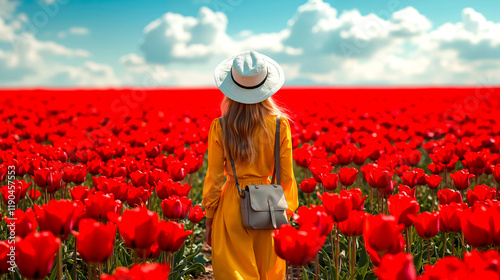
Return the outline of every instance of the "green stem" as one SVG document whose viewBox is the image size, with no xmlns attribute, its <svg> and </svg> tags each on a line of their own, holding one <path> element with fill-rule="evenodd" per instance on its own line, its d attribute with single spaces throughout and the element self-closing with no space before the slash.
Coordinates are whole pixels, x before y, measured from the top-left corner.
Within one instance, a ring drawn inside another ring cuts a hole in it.
<svg viewBox="0 0 500 280">
<path fill-rule="evenodd" d="M 337 225 L 335 225 L 336 237 L 335 243 L 336 247 L 336 280 L 340 279 L 339 278 L 340 270 L 340 262 L 339 257 L 340 253 L 339 240 L 339 231 Z"/>
<path fill-rule="evenodd" d="M 90 263 L 87 264 L 88 268 L 88 278 L 89 280 L 93 280 L 93 274 L 92 267 Z"/>
<path fill-rule="evenodd" d="M 448 233 L 444 232 L 444 240 L 443 251 L 442 258 L 446 257 L 445 256 L 447 244 L 447 234 Z"/>
<path fill-rule="evenodd" d="M 73 279 L 77 279 L 76 276 L 77 259 L 77 241 L 75 236 L 74 244 L 73 259 Z"/>
<path fill-rule="evenodd" d="M 57 279 L 60 280 L 62 279 L 62 248 L 63 244 L 61 243 L 58 250 L 58 264 Z"/>
<path fill-rule="evenodd" d="M 429 243 L 429 239 L 426 239 L 427 243 L 427 252 L 428 264 L 431 265 L 430 252 L 429 246 L 430 247 Z"/>
</svg>

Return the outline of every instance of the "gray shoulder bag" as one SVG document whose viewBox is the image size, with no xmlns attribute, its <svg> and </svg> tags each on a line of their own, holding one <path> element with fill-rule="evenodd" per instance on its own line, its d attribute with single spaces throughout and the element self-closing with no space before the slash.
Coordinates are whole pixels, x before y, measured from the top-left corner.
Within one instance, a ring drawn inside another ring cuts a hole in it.
<svg viewBox="0 0 500 280">
<path fill-rule="evenodd" d="M 280 116 L 277 116 L 276 121 L 275 150 L 275 167 L 270 185 L 257 185 L 255 184 L 246 186 L 244 192 L 240 187 L 236 174 L 234 161 L 230 153 L 229 156 L 236 185 L 238 189 L 238 193 L 240 197 L 240 204 L 243 226 L 252 229 L 278 229 L 284 224 L 288 224 L 288 219 L 286 213 L 288 206 L 282 186 L 280 184 Z M 225 126 L 222 117 L 219 118 L 224 134 Z"/>
</svg>

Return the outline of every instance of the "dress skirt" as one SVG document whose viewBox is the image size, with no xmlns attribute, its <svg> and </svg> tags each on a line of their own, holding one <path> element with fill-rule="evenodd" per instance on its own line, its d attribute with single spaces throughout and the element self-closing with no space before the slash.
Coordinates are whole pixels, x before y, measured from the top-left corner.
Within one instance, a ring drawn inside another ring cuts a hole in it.
<svg viewBox="0 0 500 280">
<path fill-rule="evenodd" d="M 212 263 L 214 275 L 216 280 L 230 280 L 234 279 L 243 280 L 284 280 L 286 271 L 286 262 L 275 254 L 272 234 L 275 230 L 256 230 L 244 228 L 242 222 L 240 204 L 240 199 L 235 182 L 232 176 L 228 175 L 225 184 L 223 185 L 218 207 L 215 213 L 212 228 Z M 257 184 L 270 184 L 270 179 L 267 177 L 239 180 L 240 186 L 244 191 L 246 185 Z"/>
</svg>

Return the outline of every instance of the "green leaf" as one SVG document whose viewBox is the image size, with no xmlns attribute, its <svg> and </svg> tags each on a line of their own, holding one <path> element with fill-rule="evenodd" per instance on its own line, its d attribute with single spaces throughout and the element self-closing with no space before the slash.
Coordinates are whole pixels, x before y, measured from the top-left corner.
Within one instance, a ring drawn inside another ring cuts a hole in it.
<svg viewBox="0 0 500 280">
<path fill-rule="evenodd" d="M 204 254 L 200 253 L 194 258 L 193 257 L 193 262 L 198 263 L 204 264 L 205 263 L 209 262 L 209 261 L 205 256 Z"/>
<path fill-rule="evenodd" d="M 422 255 L 424 254 L 419 254 L 414 258 L 414 262 L 417 273 L 418 272 L 421 270 L 422 264 Z"/>
</svg>

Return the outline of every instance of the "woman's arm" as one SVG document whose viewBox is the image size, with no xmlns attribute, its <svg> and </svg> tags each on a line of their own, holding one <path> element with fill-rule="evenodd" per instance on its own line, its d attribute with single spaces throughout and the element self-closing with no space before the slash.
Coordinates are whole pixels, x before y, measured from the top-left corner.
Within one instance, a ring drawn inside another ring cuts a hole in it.
<svg viewBox="0 0 500 280">
<path fill-rule="evenodd" d="M 218 206 L 222 187 L 224 182 L 224 158 L 222 145 L 220 138 L 219 131 L 221 131 L 221 127 L 218 118 L 213 120 L 209 129 L 208 142 L 208 166 L 203 188 L 203 192 L 202 205 L 205 209 L 207 219 L 212 218 Z"/>
<path fill-rule="evenodd" d="M 298 207 L 299 204 L 298 199 L 298 191 L 296 181 L 294 175 L 293 168 L 292 147 L 292 143 L 291 130 L 289 122 L 285 117 L 281 117 L 280 132 L 280 160 L 281 182 L 288 205 L 287 215 L 289 219 Z"/>
</svg>

